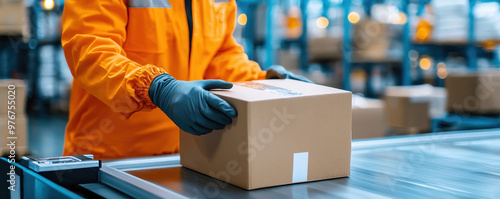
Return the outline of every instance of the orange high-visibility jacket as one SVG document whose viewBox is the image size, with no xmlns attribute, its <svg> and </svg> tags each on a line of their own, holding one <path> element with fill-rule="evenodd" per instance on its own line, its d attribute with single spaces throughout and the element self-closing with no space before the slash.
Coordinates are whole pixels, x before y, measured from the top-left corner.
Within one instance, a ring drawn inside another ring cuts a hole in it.
<svg viewBox="0 0 500 199">
<path fill-rule="evenodd" d="M 96 159 L 102 159 L 157 155 L 175 153 L 179 152 L 179 129 L 160 109 L 155 107 L 148 96 L 148 89 L 151 82 L 158 74 L 167 73 L 180 80 L 222 79 L 231 82 L 261 79 L 265 78 L 266 72 L 261 70 L 257 63 L 249 61 L 241 46 L 237 44 L 232 34 L 235 28 L 236 4 L 234 0 L 193 0 L 192 7 L 193 26 L 191 52 L 190 51 L 189 31 L 184 0 L 66 0 L 63 14 L 62 33 L 62 43 L 68 64 L 74 78 L 71 95 L 69 119 L 66 129 L 65 145 L 63 155 L 86 154 L 94 154 Z"/>
</svg>

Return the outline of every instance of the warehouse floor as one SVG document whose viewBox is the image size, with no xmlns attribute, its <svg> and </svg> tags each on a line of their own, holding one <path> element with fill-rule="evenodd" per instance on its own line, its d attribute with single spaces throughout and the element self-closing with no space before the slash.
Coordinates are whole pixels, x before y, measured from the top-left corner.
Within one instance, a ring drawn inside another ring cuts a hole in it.
<svg viewBox="0 0 500 199">
<path fill-rule="evenodd" d="M 28 143 L 31 154 L 36 157 L 48 157 L 61 156 L 64 143 L 64 138 L 65 128 L 69 117 L 62 115 L 52 115 L 40 116 L 29 116 L 29 128 Z"/>
</svg>

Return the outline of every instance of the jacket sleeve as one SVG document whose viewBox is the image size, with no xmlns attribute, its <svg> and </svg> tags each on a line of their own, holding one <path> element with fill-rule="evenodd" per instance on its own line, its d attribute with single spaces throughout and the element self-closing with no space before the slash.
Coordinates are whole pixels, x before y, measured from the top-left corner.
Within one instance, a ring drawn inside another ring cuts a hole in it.
<svg viewBox="0 0 500 199">
<path fill-rule="evenodd" d="M 266 72 L 261 70 L 260 66 L 255 61 L 250 61 L 244 51 L 242 46 L 238 44 L 233 36 L 236 24 L 236 16 L 237 12 L 235 0 L 230 0 L 229 4 L 232 4 L 227 11 L 227 16 L 225 21 L 224 21 L 227 26 L 226 31 L 224 34 L 224 39 L 223 43 L 207 68 L 204 79 L 221 79 L 232 82 L 265 79 Z"/>
<path fill-rule="evenodd" d="M 143 109 L 150 109 L 155 108 L 148 95 L 149 85 L 156 76 L 167 72 L 153 65 L 141 65 L 127 58 L 126 52 L 122 49 L 122 45 L 126 38 L 126 27 L 128 18 L 126 1 L 122 0 L 66 0 L 64 9 L 62 25 L 62 44 L 67 62 L 74 78 L 85 90 L 109 106 L 114 112 L 118 112 L 128 117 L 133 113 Z"/>
</svg>

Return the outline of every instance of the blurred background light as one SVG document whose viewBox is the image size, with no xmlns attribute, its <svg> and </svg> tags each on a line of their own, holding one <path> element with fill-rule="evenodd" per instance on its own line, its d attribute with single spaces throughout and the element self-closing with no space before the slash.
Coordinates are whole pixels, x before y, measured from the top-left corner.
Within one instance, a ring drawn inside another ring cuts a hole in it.
<svg viewBox="0 0 500 199">
<path fill-rule="evenodd" d="M 409 57 L 411 61 L 416 61 L 418 59 L 419 53 L 415 50 L 410 50 L 408 54 Z"/>
<path fill-rule="evenodd" d="M 418 42 L 425 42 L 429 40 L 432 32 L 432 28 L 433 28 L 432 24 L 426 20 L 421 20 L 418 24 L 416 30 L 416 38 Z"/>
<path fill-rule="evenodd" d="M 245 14 L 241 14 L 239 15 L 237 20 L 239 25 L 246 25 L 247 23 L 247 15 Z"/>
<path fill-rule="evenodd" d="M 287 27 L 290 29 L 292 29 L 300 27 L 300 23 L 299 19 L 300 21 L 298 14 L 294 14 L 296 13 L 293 11 L 297 9 L 291 9 L 287 22 Z"/>
<path fill-rule="evenodd" d="M 431 67 L 432 63 L 431 59 L 427 57 L 423 57 L 423 59 L 422 57 L 419 63 L 420 67 L 424 70 L 427 70 Z"/>
<path fill-rule="evenodd" d="M 317 26 L 324 29 L 324 28 L 328 27 L 329 21 L 326 17 L 319 17 L 316 21 Z"/>
<path fill-rule="evenodd" d="M 430 30 L 424 27 L 417 29 L 417 37 L 419 41 L 424 42 L 428 37 L 430 33 Z"/>
<path fill-rule="evenodd" d="M 49 10 L 53 9 L 55 4 L 54 1 L 55 0 L 44 0 L 43 7 L 48 10 Z"/>
<path fill-rule="evenodd" d="M 348 16 L 349 23 L 350 22 L 354 24 L 357 23 L 360 19 L 360 15 L 356 12 L 351 12 Z"/>
<path fill-rule="evenodd" d="M 405 13 L 401 12 L 400 13 L 391 15 L 391 23 L 394 24 L 399 24 L 401 25 L 406 23 L 407 21 L 407 17 Z"/>
<path fill-rule="evenodd" d="M 437 64 L 437 68 L 446 68 L 446 64 L 444 62 L 440 62 Z"/>
<path fill-rule="evenodd" d="M 438 77 L 441 79 L 445 79 L 447 77 L 447 73 L 446 68 L 439 68 L 437 72 Z"/>
</svg>

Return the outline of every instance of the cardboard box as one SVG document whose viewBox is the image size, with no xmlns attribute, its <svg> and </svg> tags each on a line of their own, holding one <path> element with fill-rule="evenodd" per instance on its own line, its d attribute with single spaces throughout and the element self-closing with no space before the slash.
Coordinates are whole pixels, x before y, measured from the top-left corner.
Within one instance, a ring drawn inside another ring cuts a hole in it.
<svg viewBox="0 0 500 199">
<path fill-rule="evenodd" d="M 430 106 L 428 101 L 412 101 L 411 97 L 403 96 L 385 96 L 386 109 L 387 117 L 386 116 L 388 126 L 394 128 L 404 129 L 409 134 L 413 134 L 417 133 L 426 132 L 430 130 L 430 125 L 429 108 Z"/>
<path fill-rule="evenodd" d="M 29 150 L 27 146 L 17 146 L 16 144 L 15 150 L 14 148 L 16 158 L 21 158 L 23 156 L 30 155 L 30 154 Z M 10 147 L 6 146 L 7 147 L 0 147 L 0 151 L 2 156 L 9 156 L 11 154 L 11 150 Z"/>
<path fill-rule="evenodd" d="M 1 153 L 5 154 L 9 152 L 9 145 L 10 141 L 15 141 L 16 154 L 26 153 L 27 149 L 26 150 L 28 144 L 27 141 L 28 137 L 28 133 L 27 129 L 28 129 L 27 117 L 23 114 L 17 114 L 14 120 L 15 124 L 14 125 L 15 129 L 14 130 L 15 134 L 11 135 L 9 132 L 11 131 L 8 128 L 8 119 L 6 114 L 0 116 L 0 147 Z M 8 137 L 17 137 L 17 139 L 8 139 Z"/>
<path fill-rule="evenodd" d="M 343 43 L 341 38 L 335 37 L 326 36 L 324 37 L 320 37 L 310 38 L 308 42 L 308 44 L 309 60 L 313 62 L 329 61 L 341 59 L 342 55 L 342 47 Z"/>
<path fill-rule="evenodd" d="M 280 64 L 286 68 L 287 70 L 294 69 L 300 69 L 300 51 L 297 49 L 282 49 L 278 51 L 280 59 Z"/>
<path fill-rule="evenodd" d="M 433 87 L 429 85 L 419 85 L 417 86 L 397 86 L 387 87 L 384 100 L 385 102 L 387 123 L 388 127 L 398 129 L 406 132 L 410 134 L 428 132 L 431 127 L 431 118 L 443 118 L 446 114 L 445 108 L 446 98 L 446 90 L 442 88 Z"/>
<path fill-rule="evenodd" d="M 0 0 L 0 35 L 10 36 L 15 35 L 21 35 L 27 37 L 29 33 L 29 26 L 26 8 L 23 0 Z"/>
<path fill-rule="evenodd" d="M 350 173 L 351 133 L 351 93 L 343 90 L 291 80 L 262 80 L 250 82 L 236 83 L 231 90 L 212 92 L 234 106 L 238 112 L 238 117 L 234 119 L 232 124 L 224 129 L 201 136 L 197 136 L 181 131 L 180 138 L 180 148 L 181 164 L 186 167 L 248 190 L 279 185 L 334 178 L 347 177 Z"/>
<path fill-rule="evenodd" d="M 352 139 L 362 139 L 369 138 L 386 137 L 386 123 L 384 102 L 382 100 L 374 99 L 370 99 L 354 95 L 353 94 L 352 115 Z"/>
<path fill-rule="evenodd" d="M 6 80 L 0 80 L 0 116 L 6 116 L 7 113 L 9 109 L 8 110 L 8 105 L 9 97 L 14 98 L 15 104 L 15 110 L 12 110 L 17 114 L 24 114 L 25 112 L 27 91 L 25 82 L 22 80 L 8 79 L 4 79 Z M 9 85 L 13 85 L 15 87 L 14 90 L 10 89 Z M 10 91 L 15 91 L 13 92 L 15 93 L 11 92 Z"/>
<path fill-rule="evenodd" d="M 445 84 L 448 91 L 447 110 L 450 112 L 477 114 L 496 114 L 500 113 L 500 72 L 496 71 L 489 71 L 491 72 L 471 73 L 450 73 L 446 79 Z"/>
<path fill-rule="evenodd" d="M 363 19 L 354 25 L 354 32 L 352 40 L 352 44 L 353 60 L 362 62 L 365 61 L 380 61 L 388 59 L 387 52 L 390 46 L 390 41 L 388 35 L 388 29 L 387 25 L 372 19 Z"/>
</svg>

